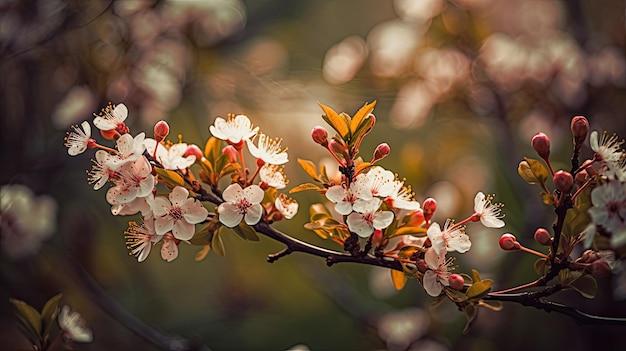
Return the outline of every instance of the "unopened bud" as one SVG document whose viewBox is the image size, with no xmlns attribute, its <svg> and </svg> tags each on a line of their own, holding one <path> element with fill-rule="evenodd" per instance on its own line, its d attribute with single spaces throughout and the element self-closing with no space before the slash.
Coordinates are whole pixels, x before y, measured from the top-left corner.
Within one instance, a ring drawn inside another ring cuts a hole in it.
<svg viewBox="0 0 626 351">
<path fill-rule="evenodd" d="M 452 289 L 459 290 L 461 290 L 464 286 L 464 282 L 465 284 L 463 277 L 459 274 L 451 274 L 448 279 L 449 285 Z"/>
<path fill-rule="evenodd" d="M 380 143 L 376 148 L 374 152 L 373 158 L 371 162 L 371 163 L 375 163 L 377 161 L 382 159 L 388 155 L 390 154 L 390 148 L 388 144 L 386 143 Z"/>
<path fill-rule="evenodd" d="M 348 155 L 347 148 L 343 145 L 333 139 L 331 139 L 329 143 L 329 147 L 332 152 L 336 154 L 342 155 L 345 159 L 348 159 Z"/>
<path fill-rule="evenodd" d="M 515 236 L 509 233 L 504 233 L 499 240 L 499 244 L 501 248 L 502 249 L 506 251 L 514 251 L 519 250 L 521 246 L 520 245 L 517 241 Z"/>
<path fill-rule="evenodd" d="M 539 132 L 533 136 L 531 141 L 531 145 L 542 159 L 547 160 L 550 154 L 550 141 L 547 135 L 543 133 Z"/>
<path fill-rule="evenodd" d="M 536 241 L 540 244 L 544 246 L 550 246 L 551 242 L 551 236 L 549 232 L 544 228 L 538 228 L 535 232 L 534 237 Z"/>
<path fill-rule="evenodd" d="M 114 129 L 110 129 L 112 130 L 100 130 L 100 134 L 103 135 L 101 136 L 108 140 L 113 140 L 119 138 L 120 134 Z"/>
<path fill-rule="evenodd" d="M 413 210 L 408 215 L 407 213 L 408 219 L 406 223 L 407 226 L 416 227 L 424 223 L 425 218 L 424 217 L 424 212 L 421 208 L 417 210 Z"/>
<path fill-rule="evenodd" d="M 230 160 L 231 163 L 236 163 L 237 161 L 237 151 L 234 146 L 230 145 L 228 145 L 222 149 L 222 154 L 224 154 L 228 156 Z"/>
<path fill-rule="evenodd" d="M 572 177 L 571 173 L 561 170 L 555 173 L 553 177 L 553 182 L 556 188 L 560 191 L 564 193 L 569 193 L 573 187 L 574 181 L 573 177 Z"/>
<path fill-rule="evenodd" d="M 321 145 L 325 147 L 328 147 L 328 132 L 324 128 L 320 126 L 315 126 L 311 132 L 311 136 L 314 142 Z"/>
<path fill-rule="evenodd" d="M 184 153 L 184 157 L 191 156 L 195 156 L 196 158 L 196 160 L 201 160 L 203 156 L 201 149 L 196 145 L 194 144 L 190 144 L 187 148 Z"/>
<path fill-rule="evenodd" d="M 592 275 L 598 277 L 607 277 L 611 275 L 612 271 L 605 258 L 601 258 L 597 260 L 596 260 L 591 263 L 590 270 Z"/>
<path fill-rule="evenodd" d="M 580 187 L 581 186 L 586 182 L 588 178 L 588 174 L 586 170 L 582 170 L 578 172 L 574 178 L 575 182 L 576 185 Z"/>
<path fill-rule="evenodd" d="M 381 229 L 375 229 L 372 236 L 372 240 L 373 244 L 377 245 L 377 246 L 381 244 L 383 241 L 383 233 Z"/>
<path fill-rule="evenodd" d="M 583 116 L 576 116 L 572 118 L 571 125 L 571 130 L 573 137 L 573 143 L 578 150 L 585 140 L 589 129 L 589 123 L 587 119 Z"/>
<path fill-rule="evenodd" d="M 426 198 L 422 204 L 423 212 L 425 220 L 430 221 L 431 217 L 432 218 L 437 207 L 437 203 L 435 199 L 431 198 Z"/>
<path fill-rule="evenodd" d="M 169 133 L 170 128 L 169 127 L 168 123 L 162 120 L 158 122 L 157 122 L 154 127 L 154 138 L 156 141 L 158 143 L 164 140 L 165 138 Z"/>
</svg>

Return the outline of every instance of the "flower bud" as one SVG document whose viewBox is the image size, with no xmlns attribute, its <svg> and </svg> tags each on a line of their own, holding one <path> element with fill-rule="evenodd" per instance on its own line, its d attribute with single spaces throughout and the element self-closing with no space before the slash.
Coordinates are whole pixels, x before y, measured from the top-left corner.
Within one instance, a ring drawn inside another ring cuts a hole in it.
<svg viewBox="0 0 626 351">
<path fill-rule="evenodd" d="M 435 199 L 431 198 L 426 198 L 422 204 L 423 212 L 425 220 L 429 221 L 432 218 L 437 207 L 437 203 Z"/>
<path fill-rule="evenodd" d="M 314 142 L 321 145 L 325 147 L 328 147 L 328 132 L 324 128 L 320 126 L 315 126 L 311 132 L 311 136 Z"/>
<path fill-rule="evenodd" d="M 578 172 L 574 178 L 575 182 L 576 185 L 580 187 L 581 186 L 586 182 L 589 177 L 587 176 L 589 176 L 586 170 L 582 170 Z"/>
<path fill-rule="evenodd" d="M 452 289 L 459 290 L 461 290 L 464 286 L 464 281 L 463 277 L 459 274 L 451 274 L 448 279 L 449 285 Z"/>
<path fill-rule="evenodd" d="M 156 141 L 158 143 L 164 140 L 165 138 L 169 133 L 170 128 L 169 127 L 168 123 L 162 120 L 158 122 L 157 122 L 154 127 L 154 138 Z"/>
<path fill-rule="evenodd" d="M 201 149 L 196 145 L 194 144 L 190 144 L 187 148 L 184 153 L 184 157 L 186 157 L 192 155 L 196 157 L 196 160 L 201 160 L 203 156 Z"/>
<path fill-rule="evenodd" d="M 596 277 L 607 277 L 611 275 L 612 273 L 611 269 L 607 262 L 605 258 L 601 258 L 597 260 L 596 260 L 591 263 L 590 270 L 592 275 Z"/>
<path fill-rule="evenodd" d="M 373 158 L 371 162 L 371 163 L 375 163 L 377 161 L 382 159 L 388 155 L 390 154 L 390 148 L 388 144 L 386 143 L 380 143 L 376 148 L 374 152 Z"/>
<path fill-rule="evenodd" d="M 551 236 L 549 232 L 544 228 L 538 228 L 535 232 L 534 237 L 536 241 L 540 244 L 544 246 L 550 246 L 551 242 Z"/>
<path fill-rule="evenodd" d="M 572 118 L 571 125 L 571 130 L 573 137 L 573 143 L 578 150 L 585 140 L 589 129 L 589 123 L 587 119 L 583 116 L 576 116 Z"/>
<path fill-rule="evenodd" d="M 502 249 L 506 251 L 514 251 L 519 250 L 521 246 L 520 245 L 517 241 L 515 236 L 509 233 L 504 233 L 499 240 L 499 244 L 501 248 Z"/>
<path fill-rule="evenodd" d="M 533 136 L 531 141 L 531 145 L 542 159 L 547 160 L 550 154 L 550 141 L 548 137 L 543 133 L 539 132 Z"/>
<path fill-rule="evenodd" d="M 555 173 L 553 177 L 553 182 L 556 188 L 560 191 L 564 193 L 569 193 L 573 187 L 574 181 L 573 177 L 572 177 L 571 173 L 561 170 Z"/>
<path fill-rule="evenodd" d="M 224 154 L 228 156 L 230 160 L 231 163 L 236 163 L 237 161 L 237 151 L 234 146 L 230 145 L 228 145 L 222 149 L 222 154 Z"/>
<path fill-rule="evenodd" d="M 103 135 L 101 136 L 108 140 L 113 140 L 119 138 L 120 134 L 114 129 L 110 129 L 112 130 L 100 130 L 100 134 Z"/>
<path fill-rule="evenodd" d="M 331 139 L 329 143 L 329 147 L 332 152 L 336 154 L 342 155 L 345 159 L 348 159 L 348 155 L 347 148 L 342 144 L 333 139 Z"/>
<path fill-rule="evenodd" d="M 425 218 L 424 217 L 424 211 L 421 209 L 417 209 L 419 210 L 414 210 L 407 214 L 409 217 L 406 223 L 407 226 L 416 227 L 424 223 Z"/>
</svg>

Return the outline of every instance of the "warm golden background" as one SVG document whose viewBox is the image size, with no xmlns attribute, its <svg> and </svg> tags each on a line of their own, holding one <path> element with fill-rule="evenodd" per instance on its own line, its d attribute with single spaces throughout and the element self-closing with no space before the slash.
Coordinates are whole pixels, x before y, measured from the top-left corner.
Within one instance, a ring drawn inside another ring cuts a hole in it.
<svg viewBox="0 0 626 351">
<path fill-rule="evenodd" d="M 166 264 L 155 251 L 143 264 L 127 254 L 122 233 L 133 218 L 112 216 L 102 190 L 95 192 L 85 181 L 92 153 L 69 157 L 62 141 L 69 126 L 89 119 L 109 101 L 128 105 L 130 132 L 151 131 L 154 122 L 165 118 L 171 125 L 170 139 L 181 133 L 186 142 L 203 145 L 214 117 L 244 112 L 266 135 L 282 137 L 292 160 L 285 170 L 292 186 L 308 180 L 295 161 L 299 157 L 321 162 L 326 153 L 309 138 L 310 128 L 323 123 L 318 102 L 351 114 L 366 102 L 376 100 L 377 126 L 363 144 L 362 155 L 368 159 L 378 143 L 387 141 L 393 153 L 380 163 L 411 183 L 419 202 L 430 195 L 439 200 L 438 221 L 470 214 L 473 197 L 478 190 L 496 194 L 496 201 L 505 202 L 506 231 L 515 233 L 523 244 L 538 249 L 531 236 L 537 226 L 549 227 L 553 218 L 550 208 L 541 204 L 537 188 L 527 185 L 517 176 L 517 163 L 525 156 L 536 157 L 529 140 L 539 130 L 551 137 L 554 168 L 569 169 L 571 116 L 585 115 L 594 129 L 606 129 L 626 137 L 626 38 L 624 1 L 474 0 L 374 0 L 320 1 L 258 0 L 154 1 L 0 0 L 0 138 L 2 157 L 0 184 L 25 184 L 37 194 L 51 195 L 58 203 L 57 227 L 52 237 L 44 241 L 37 255 L 18 260 L 0 257 L 0 340 L 4 349 L 25 348 L 24 340 L 18 333 L 9 297 L 21 299 L 38 308 L 50 297 L 62 291 L 64 301 L 83 314 L 94 333 L 94 343 L 76 345 L 76 350 L 155 350 L 159 349 L 128 328 L 129 323 L 149 333 L 181 337 L 213 350 L 285 350 L 300 344 L 312 350 L 403 350 L 413 344 L 413 350 L 587 350 L 624 345 L 622 327 L 581 327 L 565 317 L 507 303 L 501 313 L 482 311 L 467 336 L 462 334 L 466 317 L 447 302 L 435 308 L 417 281 L 410 281 L 402 292 L 392 290 L 387 271 L 346 264 L 327 268 L 322 260 L 297 253 L 268 265 L 265 256 L 283 248 L 267 239 L 249 244 L 234 236 L 225 238 L 227 257 L 211 254 L 202 262 L 193 261 L 197 248 L 181 244 L 179 259 Z M 476 267 L 500 289 L 536 279 L 532 257 L 519 252 L 503 254 L 496 244 L 502 231 L 469 226 L 473 249 L 458 259 L 464 273 Z M 601 291 L 593 301 L 565 292 L 555 299 L 579 305 L 586 312 L 624 317 L 626 292 L 617 290 L 618 279 L 599 280 Z M 302 205 L 296 218 L 277 226 L 297 238 L 336 248 L 301 227 L 308 220 L 307 205 L 322 199 L 308 192 L 293 195 Z"/>
</svg>

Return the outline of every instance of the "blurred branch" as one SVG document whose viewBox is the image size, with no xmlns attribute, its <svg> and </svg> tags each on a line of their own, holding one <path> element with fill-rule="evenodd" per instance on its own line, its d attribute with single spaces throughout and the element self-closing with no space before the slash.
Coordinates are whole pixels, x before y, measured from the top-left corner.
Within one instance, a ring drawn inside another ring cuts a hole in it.
<svg viewBox="0 0 626 351">
<path fill-rule="evenodd" d="M 175 336 L 165 335 L 146 324 L 127 311 L 120 303 L 105 292 L 102 288 L 84 268 L 79 264 L 73 262 L 70 255 L 58 255 L 65 258 L 65 265 L 70 268 L 68 270 L 72 274 L 84 289 L 99 306 L 104 311 L 135 334 L 162 350 L 190 351 L 194 350 L 203 351 L 209 351 L 209 347 Z"/>
</svg>

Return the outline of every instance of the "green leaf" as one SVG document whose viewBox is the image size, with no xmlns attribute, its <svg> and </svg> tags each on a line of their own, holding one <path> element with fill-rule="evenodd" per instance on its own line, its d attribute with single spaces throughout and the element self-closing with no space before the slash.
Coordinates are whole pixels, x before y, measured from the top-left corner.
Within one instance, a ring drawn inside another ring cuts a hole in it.
<svg viewBox="0 0 626 351">
<path fill-rule="evenodd" d="M 363 172 L 366 169 L 371 166 L 371 163 L 369 162 L 364 162 L 356 166 L 355 170 L 355 174 L 359 174 Z"/>
<path fill-rule="evenodd" d="M 211 243 L 213 233 L 209 231 L 211 225 L 216 225 L 213 223 L 207 223 L 200 228 L 189 241 L 192 245 L 206 245 Z"/>
<path fill-rule="evenodd" d="M 318 103 L 324 112 L 324 114 L 322 117 L 329 125 L 335 129 L 344 140 L 350 134 L 349 125 L 346 121 L 345 118 L 336 113 L 333 109 L 323 104 L 318 102 Z"/>
<path fill-rule="evenodd" d="M 298 158 L 297 161 L 301 168 L 314 180 L 321 182 L 321 180 L 318 175 L 316 166 L 315 165 L 312 161 L 307 160 Z"/>
<path fill-rule="evenodd" d="M 580 276 L 568 282 L 567 282 L 566 286 L 570 287 L 578 292 L 584 297 L 589 299 L 593 299 L 597 292 L 598 288 L 597 283 L 594 277 L 589 274 L 584 274 Z"/>
<path fill-rule="evenodd" d="M 222 241 L 220 233 L 221 233 L 224 227 L 220 227 L 220 229 L 215 232 L 212 238 L 211 243 L 211 247 L 216 254 L 220 256 L 225 256 L 225 251 L 223 241 Z"/>
<path fill-rule="evenodd" d="M 524 160 L 519 163 L 518 169 L 518 173 L 524 180 L 530 184 L 544 184 L 547 179 L 549 174 L 547 169 L 540 161 L 533 159 L 525 157 Z"/>
<path fill-rule="evenodd" d="M 36 335 L 41 336 L 42 334 L 42 325 L 41 316 L 39 312 L 34 308 L 25 302 L 17 299 L 10 298 L 9 300 L 17 309 L 18 315 L 26 321 L 27 325 L 24 326 L 27 327 Z"/>
<path fill-rule="evenodd" d="M 569 208 L 566 213 L 563 229 L 563 233 L 570 237 L 576 236 L 584 231 L 592 220 L 586 210 L 582 211 L 576 208 Z"/>
<path fill-rule="evenodd" d="M 206 158 L 210 163 L 214 163 L 222 154 L 222 140 L 219 139 L 212 136 L 207 141 L 205 145 L 204 154 Z"/>
<path fill-rule="evenodd" d="M 401 227 L 397 229 L 394 233 L 388 236 L 389 238 L 402 235 L 410 235 L 418 237 L 422 237 L 426 236 L 427 229 L 422 227 L 416 227 L 404 226 L 406 227 Z"/>
<path fill-rule="evenodd" d="M 201 250 L 197 252 L 194 258 L 195 261 L 202 261 L 207 256 L 211 249 L 211 246 L 207 244 L 208 245 L 204 245 L 204 246 Z"/>
<path fill-rule="evenodd" d="M 476 317 L 478 312 L 477 313 L 477 308 L 472 304 L 467 304 L 464 309 L 464 311 L 466 314 L 467 318 L 467 322 L 465 327 L 463 331 L 463 334 L 467 334 L 469 331 L 469 327 Z"/>
<path fill-rule="evenodd" d="M 173 185 L 184 186 L 184 180 L 181 175 L 174 171 L 164 169 L 156 167 L 154 167 L 154 168 L 156 172 L 159 176 L 162 179 Z"/>
<path fill-rule="evenodd" d="M 545 274 L 547 268 L 546 267 L 547 260 L 544 258 L 540 258 L 535 261 L 533 266 L 535 270 L 537 273 L 538 274 L 542 276 Z"/>
<path fill-rule="evenodd" d="M 486 294 L 490 290 L 492 285 L 493 285 L 493 281 L 490 279 L 484 279 L 486 280 L 481 280 L 476 282 L 470 286 L 466 292 L 468 299 L 477 298 L 482 296 Z"/>
<path fill-rule="evenodd" d="M 487 308 L 488 309 L 497 312 L 503 309 L 503 304 L 501 301 L 485 300 L 480 300 L 478 304 L 478 306 Z"/>
<path fill-rule="evenodd" d="M 289 193 L 295 193 L 308 190 L 317 190 L 315 191 L 325 190 L 322 188 L 317 186 L 317 185 L 310 183 L 303 183 L 305 184 L 301 184 L 289 190 Z"/>
<path fill-rule="evenodd" d="M 60 293 L 51 298 L 47 301 L 42 309 L 41 313 L 42 331 L 42 336 L 47 335 L 51 327 L 54 323 L 56 319 L 59 309 L 58 304 L 63 295 Z"/>
<path fill-rule="evenodd" d="M 237 227 L 232 228 L 241 238 L 247 241 L 260 241 L 260 239 L 255 230 L 250 226 L 244 222 L 242 220 Z"/>
<path fill-rule="evenodd" d="M 364 106 L 359 109 L 354 115 L 351 120 L 350 125 L 350 129 L 353 135 L 354 135 L 357 130 L 362 124 L 365 119 L 371 114 L 376 104 L 376 100 L 371 103 L 365 103 Z"/>
<path fill-rule="evenodd" d="M 554 196 L 550 193 L 544 192 L 546 191 L 542 191 L 541 190 L 540 195 L 544 204 L 549 205 L 553 205 L 554 203 Z"/>
</svg>

